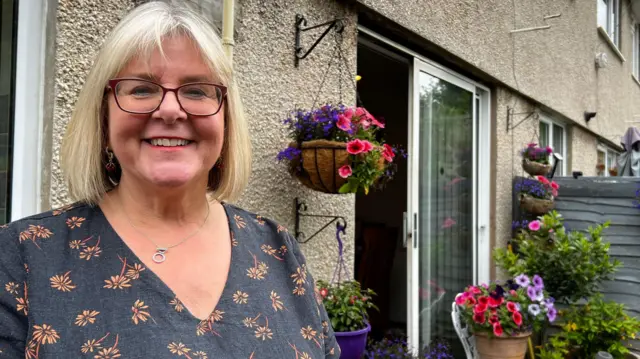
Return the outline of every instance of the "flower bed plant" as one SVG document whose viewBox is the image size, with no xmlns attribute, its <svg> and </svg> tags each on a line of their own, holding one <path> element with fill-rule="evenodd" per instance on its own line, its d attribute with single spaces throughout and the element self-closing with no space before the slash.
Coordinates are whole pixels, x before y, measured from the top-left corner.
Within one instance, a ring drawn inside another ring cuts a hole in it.
<svg viewBox="0 0 640 359">
<path fill-rule="evenodd" d="M 395 170 L 393 163 L 398 153 L 406 154 L 387 144 L 380 137 L 379 130 L 385 127 L 384 122 L 371 115 L 365 108 L 326 104 L 315 110 L 298 110 L 282 122 L 289 128 L 289 137 L 292 142 L 277 155 L 278 160 L 288 162 L 289 171 L 308 187 L 326 192 L 351 193 L 362 191 L 366 194 L 375 186 L 380 187 L 393 177 Z"/>
</svg>

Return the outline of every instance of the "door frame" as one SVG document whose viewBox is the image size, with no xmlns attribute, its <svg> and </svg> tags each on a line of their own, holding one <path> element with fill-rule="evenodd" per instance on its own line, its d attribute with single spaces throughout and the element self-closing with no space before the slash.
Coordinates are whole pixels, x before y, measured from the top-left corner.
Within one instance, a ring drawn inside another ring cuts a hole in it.
<svg viewBox="0 0 640 359">
<path fill-rule="evenodd" d="M 490 199 L 491 163 L 491 92 L 489 88 L 387 38 L 359 24 L 358 31 L 386 44 L 392 48 L 414 58 L 407 81 L 409 97 L 408 137 L 408 149 L 413 149 L 414 145 L 419 139 L 419 132 L 415 130 L 418 123 L 419 98 L 413 94 L 418 85 L 418 70 L 426 70 L 425 72 L 468 90 L 474 94 L 474 115 L 476 114 L 477 122 L 474 127 L 474 135 L 475 147 L 473 153 L 473 171 L 477 177 L 473 184 L 474 200 L 474 224 L 476 240 L 473 247 L 474 283 L 489 282 L 491 273 L 491 246 L 489 232 L 491 203 Z M 419 270 L 419 257 L 418 234 L 420 230 L 417 223 L 418 207 L 418 181 L 414 180 L 415 169 L 419 168 L 419 157 L 410 151 L 409 156 L 406 227 L 407 259 L 407 323 L 408 345 L 417 352 L 420 341 L 418 288 Z"/>
</svg>

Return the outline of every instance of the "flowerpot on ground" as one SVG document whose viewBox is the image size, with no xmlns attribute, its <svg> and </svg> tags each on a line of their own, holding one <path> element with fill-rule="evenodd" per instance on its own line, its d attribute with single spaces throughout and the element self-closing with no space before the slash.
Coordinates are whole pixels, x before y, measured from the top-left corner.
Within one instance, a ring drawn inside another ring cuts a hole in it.
<svg viewBox="0 0 640 359">
<path fill-rule="evenodd" d="M 550 164 L 541 163 L 539 162 L 531 161 L 525 158 L 522 162 L 522 166 L 525 172 L 532 176 L 544 176 L 548 174 L 552 167 Z"/>
<path fill-rule="evenodd" d="M 489 337 L 487 332 L 475 333 L 476 349 L 480 359 L 524 359 L 527 352 L 527 343 L 528 339 L 531 335 L 531 332 L 519 334 L 514 336 Z"/>
<path fill-rule="evenodd" d="M 536 198 L 532 196 L 525 194 L 520 194 L 520 207 L 525 211 L 532 214 L 537 215 L 543 215 L 547 213 L 553 209 L 555 205 L 554 201 L 549 199 L 544 199 Z"/>
<path fill-rule="evenodd" d="M 360 330 L 347 332 L 335 332 L 336 339 L 340 347 L 341 351 L 340 359 L 361 359 L 365 351 L 367 342 L 367 336 L 371 329 L 370 325 L 368 323 L 366 328 Z"/>
</svg>

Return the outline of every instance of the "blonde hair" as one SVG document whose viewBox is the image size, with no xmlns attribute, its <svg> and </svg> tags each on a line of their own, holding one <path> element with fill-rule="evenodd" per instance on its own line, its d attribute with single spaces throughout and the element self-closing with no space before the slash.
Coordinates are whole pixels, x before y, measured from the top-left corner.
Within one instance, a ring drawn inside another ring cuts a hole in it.
<svg viewBox="0 0 640 359">
<path fill-rule="evenodd" d="M 211 169 L 209 177 L 209 189 L 213 198 L 223 201 L 233 201 L 241 195 L 245 188 L 251 172 L 251 144 L 237 83 L 234 79 L 231 63 L 223 52 L 221 41 L 214 26 L 198 14 L 185 7 L 161 2 L 149 2 L 134 9 L 116 26 L 106 39 L 96 59 L 77 100 L 75 108 L 66 130 L 61 149 L 61 165 L 72 200 L 97 204 L 113 186 L 108 179 L 104 163 L 106 143 L 106 104 L 104 97 L 106 82 L 117 74 L 137 55 L 149 57 L 156 48 L 163 54 L 162 38 L 180 35 L 189 37 L 199 50 L 203 59 L 221 84 L 229 87 L 224 108 L 225 124 L 225 137 L 221 158 L 221 169 Z"/>
</svg>

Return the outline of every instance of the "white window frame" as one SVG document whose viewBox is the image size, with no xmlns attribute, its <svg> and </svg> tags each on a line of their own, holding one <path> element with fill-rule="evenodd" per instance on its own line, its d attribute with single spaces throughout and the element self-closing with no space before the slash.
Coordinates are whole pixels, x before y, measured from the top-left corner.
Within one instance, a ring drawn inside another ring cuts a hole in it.
<svg viewBox="0 0 640 359">
<path fill-rule="evenodd" d="M 12 221 L 41 212 L 42 155 L 43 112 L 45 95 L 44 90 L 45 77 L 46 29 L 48 11 L 55 11 L 55 7 L 51 7 L 51 1 L 44 1 L 42 6 L 34 6 L 30 1 L 19 1 L 17 40 L 17 59 L 15 79 L 14 127 L 13 132 L 14 139 L 13 150 L 13 161 L 11 185 L 11 208 L 10 217 Z"/>
<path fill-rule="evenodd" d="M 605 155 L 604 160 L 605 168 L 604 173 L 604 177 L 610 177 L 609 171 L 610 167 L 608 166 L 609 160 L 609 156 L 611 155 L 615 155 L 616 159 L 620 154 L 620 153 L 603 144 L 598 144 L 597 149 L 598 152 L 603 152 Z M 617 166 L 617 161 L 613 163 Z"/>
<path fill-rule="evenodd" d="M 633 70 L 632 72 L 636 80 L 640 82 L 640 22 L 635 22 L 633 34 L 633 42 L 632 46 L 633 50 Z"/>
<path fill-rule="evenodd" d="M 597 0 L 597 16 L 598 26 L 605 32 L 616 48 L 620 48 L 620 0 Z M 601 20 L 601 8 L 603 1 L 605 4 L 606 18 Z"/>
<path fill-rule="evenodd" d="M 545 115 L 540 115 L 539 122 L 547 125 L 549 129 L 548 134 L 549 138 L 547 140 L 548 145 L 555 151 L 553 147 L 553 137 L 554 125 L 561 127 L 563 130 L 563 137 L 562 135 L 563 147 L 562 151 L 560 154 L 562 157 L 561 165 L 556 170 L 555 176 L 566 176 L 567 170 L 567 130 L 565 125 L 559 122 L 553 120 Z M 550 164 L 553 166 L 555 163 L 555 159 L 552 155 L 550 159 Z"/>
</svg>

